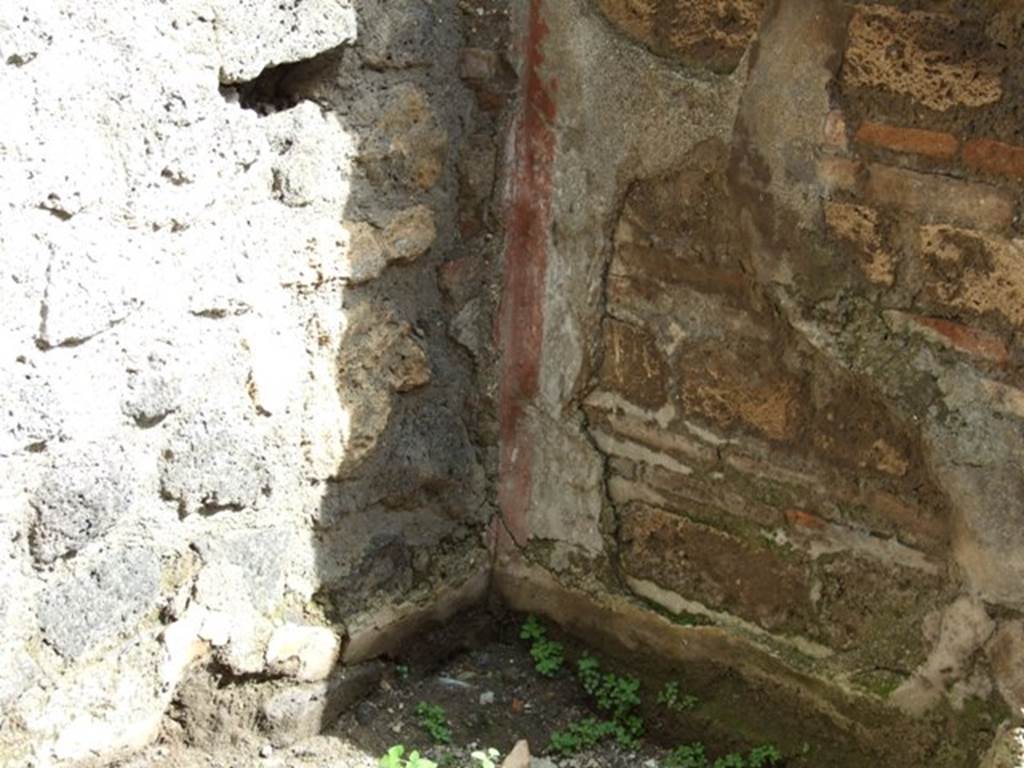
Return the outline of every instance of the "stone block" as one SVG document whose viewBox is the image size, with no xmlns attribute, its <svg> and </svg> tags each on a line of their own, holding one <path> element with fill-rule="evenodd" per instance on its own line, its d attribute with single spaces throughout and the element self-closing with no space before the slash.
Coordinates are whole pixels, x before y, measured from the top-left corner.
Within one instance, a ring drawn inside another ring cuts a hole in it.
<svg viewBox="0 0 1024 768">
<path fill-rule="evenodd" d="M 258 611 L 269 612 L 281 596 L 289 544 L 289 532 L 274 527 L 260 527 L 253 529 L 225 532 L 216 537 L 202 538 L 196 541 L 195 546 L 204 564 L 196 583 L 196 600 L 208 608 L 228 613 L 241 604 L 249 601 Z"/>
<path fill-rule="evenodd" d="M 851 18 L 842 76 L 846 86 L 885 90 L 908 98 L 932 110 L 945 111 L 958 107 L 982 107 L 999 101 L 1004 93 L 999 74 L 963 52 L 971 49 L 956 42 L 960 27 L 957 17 L 916 11 L 905 12 L 889 6 L 859 5 Z"/>
<path fill-rule="evenodd" d="M 332 672 L 339 657 L 341 643 L 337 634 L 327 627 L 298 625 L 289 623 L 275 629 L 270 637 L 266 652 L 267 669 L 272 673 L 292 677 L 301 681 L 314 682 L 326 679 Z"/>
<path fill-rule="evenodd" d="M 307 3 L 300 0 L 244 0 L 215 0 L 208 11 L 217 21 L 216 43 L 220 61 L 221 82 L 234 83 L 254 78 L 264 69 L 278 64 L 302 60 L 355 39 L 357 35 L 357 21 L 354 5 L 346 0 L 313 0 Z"/>
<path fill-rule="evenodd" d="M 122 631 L 129 629 L 154 607 L 160 588 L 161 569 L 159 556 L 151 549 L 127 548 L 103 553 L 87 561 L 76 559 L 68 572 L 58 574 L 44 588 L 39 598 L 38 617 L 45 641 L 67 660 L 76 659 L 98 644 L 112 638 Z"/>
<path fill-rule="evenodd" d="M 600 375 L 601 385 L 605 389 L 617 392 L 638 405 L 649 408 L 656 409 L 666 402 L 668 387 L 668 366 L 652 335 L 643 330 L 619 321 L 609 319 L 604 323 L 603 340 L 603 359 Z"/>
<path fill-rule="evenodd" d="M 801 415 L 800 385 L 780 370 L 774 349 L 740 342 L 730 347 L 719 345 L 698 345 L 685 350 L 680 356 L 677 365 L 683 372 L 678 390 L 679 401 L 685 414 L 709 422 L 722 430 L 747 429 L 772 440 L 783 441 L 793 438 L 797 432 Z"/>
<path fill-rule="evenodd" d="M 384 665 L 379 662 L 369 662 L 354 666 L 338 668 L 328 679 L 317 682 L 279 686 L 267 695 L 261 707 L 262 723 L 275 747 L 282 747 L 304 738 L 315 735 L 332 725 L 343 712 L 374 691 L 384 674 Z"/>
<path fill-rule="evenodd" d="M 268 458 L 263 451 L 263 439 L 254 424 L 242 414 L 223 409 L 211 408 L 202 412 L 194 411 L 182 417 L 168 437 L 168 441 L 161 455 L 160 468 L 161 490 L 165 497 L 178 501 L 182 517 L 196 513 L 211 514 L 227 510 L 238 510 L 254 507 L 262 497 L 270 495 L 272 484 Z"/>
<path fill-rule="evenodd" d="M 100 538 L 131 512 L 134 505 L 137 482 L 130 460 L 119 442 L 83 443 L 71 442 L 54 447 L 49 464 L 30 502 L 36 514 L 31 536 L 32 553 L 38 562 L 48 564 L 58 559 L 73 556 L 89 543 Z"/>
<path fill-rule="evenodd" d="M 895 259 L 890 250 L 885 247 L 879 225 L 879 216 L 877 211 L 865 206 L 830 201 L 825 204 L 825 221 L 827 226 L 836 237 L 853 244 L 857 247 L 859 265 L 866 278 L 873 283 L 890 287 L 895 279 Z"/>
<path fill-rule="evenodd" d="M 1014 328 L 1024 327 L 1024 271 L 1019 267 L 1024 261 L 1024 241 L 1007 239 L 953 227 L 937 225 L 921 227 L 919 238 L 919 252 L 928 276 L 924 283 L 925 295 L 942 306 L 951 307 L 976 316 L 998 313 Z M 996 348 L 990 346 L 990 355 Z"/>
<path fill-rule="evenodd" d="M 695 66 L 705 67 L 718 72 L 730 72 L 735 68 L 757 32 L 766 4 L 763 0 L 737 0 L 727 3 L 704 0 L 658 4 L 655 0 L 599 0 L 598 6 L 608 19 L 627 36 L 644 45 L 659 55 Z"/>
</svg>

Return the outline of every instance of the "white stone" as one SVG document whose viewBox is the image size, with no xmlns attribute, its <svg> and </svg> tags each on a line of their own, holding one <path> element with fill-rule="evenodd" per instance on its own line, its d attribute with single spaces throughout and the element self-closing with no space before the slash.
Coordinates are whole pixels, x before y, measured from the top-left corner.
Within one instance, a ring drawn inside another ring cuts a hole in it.
<svg viewBox="0 0 1024 768">
<path fill-rule="evenodd" d="M 273 673 L 285 675 L 302 681 L 313 682 L 326 679 L 334 668 L 340 652 L 340 639 L 334 631 L 325 627 L 291 624 L 285 624 L 274 631 L 267 646 L 266 659 L 268 670 Z"/>
</svg>

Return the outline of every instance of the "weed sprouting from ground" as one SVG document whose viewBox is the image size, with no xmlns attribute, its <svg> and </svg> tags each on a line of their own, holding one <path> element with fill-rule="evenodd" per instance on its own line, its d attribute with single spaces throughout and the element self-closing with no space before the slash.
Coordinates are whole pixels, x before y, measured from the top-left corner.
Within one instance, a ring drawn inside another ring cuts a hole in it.
<svg viewBox="0 0 1024 768">
<path fill-rule="evenodd" d="M 420 702 L 416 707 L 415 712 L 419 719 L 419 725 L 430 737 L 436 744 L 451 744 L 452 735 L 444 709 L 439 706 L 424 702 Z"/>
<path fill-rule="evenodd" d="M 437 764 L 430 760 L 420 755 L 418 751 L 412 751 L 406 759 L 404 756 L 406 748 L 402 745 L 394 745 L 388 751 L 378 762 L 379 768 L 437 768 Z"/>
<path fill-rule="evenodd" d="M 520 629 L 520 638 L 531 643 L 530 653 L 538 673 L 546 677 L 554 677 L 561 668 L 564 660 L 564 650 L 562 644 L 548 638 L 546 629 L 535 616 L 529 616 Z"/>
</svg>

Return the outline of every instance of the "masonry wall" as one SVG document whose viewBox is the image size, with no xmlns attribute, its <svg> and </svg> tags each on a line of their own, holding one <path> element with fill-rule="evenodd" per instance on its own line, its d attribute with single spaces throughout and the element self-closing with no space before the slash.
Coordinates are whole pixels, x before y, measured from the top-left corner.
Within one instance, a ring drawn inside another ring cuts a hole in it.
<svg viewBox="0 0 1024 768">
<path fill-rule="evenodd" d="M 538 166 L 517 179 L 542 223 L 528 235 L 531 247 L 506 252 L 506 302 L 542 307 L 509 322 L 534 343 L 507 342 L 502 513 L 506 519 L 502 588 L 514 605 L 587 624 L 568 604 L 591 600 L 608 612 L 588 628 L 626 636 L 652 613 L 665 634 L 682 630 L 673 652 L 689 657 L 714 633 L 826 684 L 830 708 L 865 705 L 922 723 L 944 711 L 963 724 L 981 709 L 992 713 L 964 729 L 973 745 L 921 742 L 899 758 L 917 764 L 973 765 L 1002 718 L 1023 706 L 1022 551 L 1024 417 L 1019 336 L 1024 268 L 1020 212 L 1024 134 L 1020 117 L 1024 14 L 1014 3 L 636 2 L 533 2 L 526 26 L 537 49 L 532 92 L 516 146 Z M 908 740 L 878 731 L 876 759 L 893 760 Z M 787 678 L 764 659 L 750 663 L 751 677 Z M 543 274 L 530 285 L 507 279 L 527 265 Z"/>
<path fill-rule="evenodd" d="M 159 3 L 4 2 L 0 8 L 0 82 L 4 95 L 0 168 L 0 763 L 14 767 L 110 758 L 154 739 L 162 727 L 185 728 L 191 741 L 235 739 L 223 699 L 211 724 L 189 719 L 188 706 L 213 690 L 259 709 L 283 691 L 306 704 L 274 739 L 318 731 L 323 681 L 338 663 L 354 664 L 391 648 L 402 620 L 441 615 L 480 598 L 490 561 L 483 540 L 495 464 L 486 370 L 491 365 L 489 267 L 498 245 L 494 204 L 503 108 L 514 92 L 514 75 L 504 57 L 507 20 L 490 5 L 468 16 L 455 2 L 165 2 Z M 177 721 L 162 719 L 174 699 Z M 256 719 L 239 705 L 240 722 Z"/>
</svg>

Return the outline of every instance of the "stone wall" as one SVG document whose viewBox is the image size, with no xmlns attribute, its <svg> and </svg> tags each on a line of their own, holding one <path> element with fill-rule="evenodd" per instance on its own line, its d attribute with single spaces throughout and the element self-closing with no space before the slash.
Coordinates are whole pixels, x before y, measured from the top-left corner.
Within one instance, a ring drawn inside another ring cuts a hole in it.
<svg viewBox="0 0 1024 768">
<path fill-rule="evenodd" d="M 908 764 L 971 765 L 1003 715 L 1022 711 L 1024 488 L 1020 465 L 1024 439 L 1020 330 L 1024 245 L 1019 214 L 1024 176 L 1020 78 L 1024 15 L 1015 4 L 576 0 L 533 3 L 525 26 L 536 47 L 537 92 L 525 96 L 547 119 L 519 131 L 520 157 L 545 144 L 541 169 L 516 179 L 546 224 L 530 233 L 530 248 L 506 251 L 505 302 L 534 308 L 507 326 L 501 506 L 506 523 L 500 584 L 512 604 L 572 621 L 567 602 L 592 601 L 610 612 L 588 629 L 628 637 L 643 610 L 657 613 L 668 636 L 686 624 L 674 652 L 692 657 L 694 646 L 734 669 L 737 661 L 700 637 L 720 632 L 785 663 L 783 672 L 761 659 L 746 666 L 778 681 L 805 673 L 827 685 L 794 682 L 849 732 L 868 721 L 844 707 L 861 705 L 925 720 L 947 711 L 964 729 L 907 751 Z M 542 274 L 526 286 L 506 277 L 528 261 Z M 886 759 L 905 746 L 890 732 L 875 739 Z"/>
<path fill-rule="evenodd" d="M 231 681 L 321 680 L 339 657 L 355 662 L 388 648 L 399 619 L 443 613 L 478 598 L 486 584 L 485 524 L 490 518 L 494 422 L 489 403 L 490 264 L 498 243 L 493 199 L 503 108 L 514 91 L 514 74 L 503 56 L 507 23 L 498 4 L 396 2 L 188 0 L 170 3 L 5 2 L 0 10 L 0 80 L 5 96 L 0 168 L 0 567 L 0 764 L 44 765 L 113 755 L 153 739 L 188 667 Z"/>
</svg>

